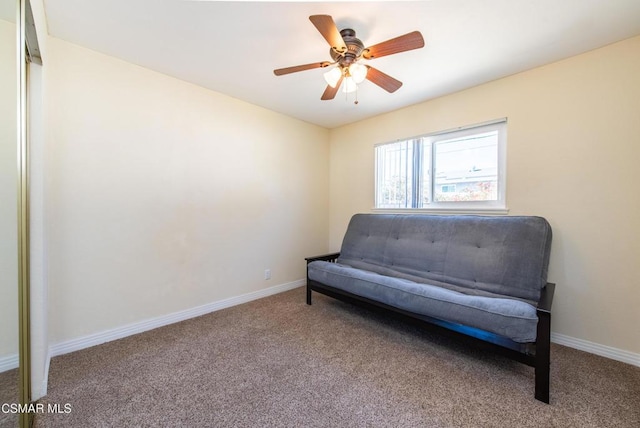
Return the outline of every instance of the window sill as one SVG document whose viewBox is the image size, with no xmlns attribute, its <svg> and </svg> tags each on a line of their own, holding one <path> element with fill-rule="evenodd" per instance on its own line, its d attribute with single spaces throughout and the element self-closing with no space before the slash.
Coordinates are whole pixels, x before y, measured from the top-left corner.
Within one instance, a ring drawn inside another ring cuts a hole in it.
<svg viewBox="0 0 640 428">
<path fill-rule="evenodd" d="M 436 208 L 422 208 L 418 209 L 414 208 L 372 208 L 371 212 L 375 213 L 398 214 L 462 214 L 491 215 L 508 215 L 509 211 L 509 208 L 485 207 L 469 207 L 447 208 L 440 207 Z"/>
</svg>

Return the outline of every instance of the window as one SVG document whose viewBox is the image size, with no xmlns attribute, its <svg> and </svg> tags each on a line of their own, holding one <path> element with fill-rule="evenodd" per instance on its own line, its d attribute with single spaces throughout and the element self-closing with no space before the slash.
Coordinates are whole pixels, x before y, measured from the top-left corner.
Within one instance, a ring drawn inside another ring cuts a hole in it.
<svg viewBox="0 0 640 428">
<path fill-rule="evenodd" d="M 375 209 L 505 209 L 505 175 L 506 119 L 495 122 L 426 135 L 376 146 Z"/>
</svg>

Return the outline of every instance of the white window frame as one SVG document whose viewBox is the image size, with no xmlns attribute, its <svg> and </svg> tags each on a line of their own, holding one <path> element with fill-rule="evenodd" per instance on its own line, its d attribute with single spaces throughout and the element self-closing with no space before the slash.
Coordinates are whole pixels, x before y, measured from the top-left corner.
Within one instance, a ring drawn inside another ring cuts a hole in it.
<svg viewBox="0 0 640 428">
<path fill-rule="evenodd" d="M 502 118 L 497 120 L 436 132 L 375 145 L 376 154 L 374 178 L 374 207 L 372 211 L 387 212 L 417 212 L 454 213 L 507 214 L 508 210 L 506 203 L 506 172 L 507 118 Z M 438 202 L 433 200 L 435 185 L 435 167 L 434 163 L 435 149 L 435 143 L 442 141 L 490 131 L 498 131 L 498 155 L 497 164 L 498 168 L 497 191 L 497 200 L 487 201 L 445 201 Z M 426 168 L 430 176 L 429 203 L 421 208 L 378 208 L 378 170 L 377 148 L 383 145 L 396 143 L 400 141 L 406 141 L 420 139 L 427 144 L 431 151 L 429 159 L 430 165 L 422 165 L 422 168 Z"/>
</svg>

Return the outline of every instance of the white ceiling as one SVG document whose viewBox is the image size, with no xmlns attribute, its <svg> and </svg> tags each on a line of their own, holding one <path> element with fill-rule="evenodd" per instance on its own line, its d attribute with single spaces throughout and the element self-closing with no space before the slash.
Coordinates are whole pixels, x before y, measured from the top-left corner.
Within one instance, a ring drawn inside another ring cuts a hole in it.
<svg viewBox="0 0 640 428">
<path fill-rule="evenodd" d="M 15 22 L 16 14 L 16 2 L 13 0 L 0 0 L 0 19 L 9 22 Z"/>
<path fill-rule="evenodd" d="M 329 128 L 353 122 L 565 58 L 640 34 L 640 0 L 465 0 L 334 2 L 303 2 L 151 0 L 44 0 L 50 35 L 278 112 Z M 403 86 L 392 95 L 367 80 L 360 86 L 357 106 L 352 95 L 338 94 L 333 101 L 321 101 L 320 97 L 325 88 L 322 68 L 278 77 L 273 74 L 273 69 L 329 60 L 329 46 L 307 17 L 314 14 L 331 14 L 339 28 L 353 28 L 366 47 L 418 29 L 426 40 L 424 48 L 373 60 L 369 64 L 403 82 Z"/>
</svg>

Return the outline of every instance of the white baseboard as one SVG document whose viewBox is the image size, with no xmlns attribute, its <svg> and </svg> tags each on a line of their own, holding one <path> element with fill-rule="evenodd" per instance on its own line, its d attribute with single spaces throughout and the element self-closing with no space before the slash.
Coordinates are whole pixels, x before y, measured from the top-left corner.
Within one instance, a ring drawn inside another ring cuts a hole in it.
<svg viewBox="0 0 640 428">
<path fill-rule="evenodd" d="M 19 358 L 18 354 L 13 354 L 15 355 L 10 355 L 2 357 L 0 357 L 0 373 L 10 370 L 18 368 L 19 364 Z"/>
<path fill-rule="evenodd" d="M 189 309 L 142 321 L 94 334 L 52 345 L 50 349 L 50 356 L 53 357 L 76 351 L 150 330 L 185 320 L 230 307 L 245 303 L 279 293 L 291 290 L 306 284 L 306 279 L 302 279 L 296 281 L 279 285 L 234 297 L 210 303 Z"/>
<path fill-rule="evenodd" d="M 551 341 L 555 343 L 604 357 L 629 364 L 640 367 L 640 354 L 611 347 L 564 335 L 557 333 L 551 333 Z"/>
<path fill-rule="evenodd" d="M 283 292 L 288 291 L 306 284 L 306 280 L 302 279 L 292 282 L 283 284 L 189 309 L 150 319 L 94 334 L 56 344 L 51 347 L 49 355 L 50 358 L 122 338 L 195 317 Z M 636 366 L 640 367 L 640 354 L 627 351 L 552 332 L 551 337 L 552 342 Z M 18 355 L 0 358 L 0 372 L 18 367 Z M 46 385 L 42 388 L 46 392 Z"/>
</svg>

